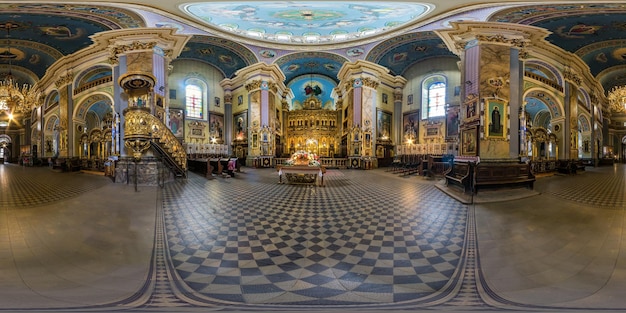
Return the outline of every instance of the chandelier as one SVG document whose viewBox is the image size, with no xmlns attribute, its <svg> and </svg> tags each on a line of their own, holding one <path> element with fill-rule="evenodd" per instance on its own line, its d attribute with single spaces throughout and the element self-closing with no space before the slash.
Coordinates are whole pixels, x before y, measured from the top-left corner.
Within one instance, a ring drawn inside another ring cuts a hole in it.
<svg viewBox="0 0 626 313">
<path fill-rule="evenodd" d="M 626 86 L 621 86 L 619 87 L 615 87 L 609 92 L 608 97 L 611 112 L 626 113 Z"/>
<path fill-rule="evenodd" d="M 0 28 L 5 28 L 7 31 L 7 45 L 6 50 L 0 52 L 0 60 L 4 61 L 8 61 L 8 71 L 0 81 L 0 126 L 7 126 L 10 121 L 17 115 L 24 115 L 30 113 L 33 108 L 37 106 L 39 97 L 39 91 L 28 84 L 20 85 L 15 81 L 11 71 L 12 69 L 12 62 L 19 56 L 11 51 L 10 30 L 19 26 L 11 22 L 7 22 L 0 25 Z"/>
</svg>

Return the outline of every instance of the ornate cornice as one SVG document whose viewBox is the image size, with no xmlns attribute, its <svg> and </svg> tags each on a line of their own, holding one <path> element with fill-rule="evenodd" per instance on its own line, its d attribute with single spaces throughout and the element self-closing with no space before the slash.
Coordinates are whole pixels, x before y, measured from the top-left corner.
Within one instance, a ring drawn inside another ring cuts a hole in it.
<svg viewBox="0 0 626 313">
<path fill-rule="evenodd" d="M 159 44 L 155 41 L 145 42 L 137 41 L 131 42 L 133 43 L 127 44 L 117 45 L 110 48 L 110 53 L 109 62 L 112 64 L 117 64 L 119 60 L 118 59 L 120 54 L 127 53 L 131 51 L 140 51 L 151 50 Z M 167 57 L 168 50 L 170 58 L 173 51 L 170 49 L 162 50 Z"/>
<path fill-rule="evenodd" d="M 533 44 L 542 44 L 550 33 L 544 29 L 539 28 L 534 26 L 494 22 L 451 22 L 452 28 L 435 31 L 444 41 L 450 50 L 457 55 L 461 55 L 465 49 L 478 45 L 480 43 L 506 45 L 522 49 L 530 46 Z"/>
<path fill-rule="evenodd" d="M 55 81 L 55 85 L 57 89 L 65 85 L 70 84 L 71 84 L 74 78 L 74 73 L 71 73 L 71 72 L 66 75 L 63 75 L 59 77 L 60 78 Z"/>
<path fill-rule="evenodd" d="M 580 86 L 582 83 L 582 78 L 575 71 L 568 67 L 566 67 L 563 71 L 563 75 L 566 80 L 569 80 L 573 82 L 578 86 Z"/>
<path fill-rule="evenodd" d="M 514 47 L 523 48 L 528 45 L 528 40 L 523 38 L 516 37 L 510 38 L 505 36 L 501 34 L 489 35 L 478 34 L 474 37 L 480 42 L 493 43 L 504 44 L 509 45 Z"/>
</svg>

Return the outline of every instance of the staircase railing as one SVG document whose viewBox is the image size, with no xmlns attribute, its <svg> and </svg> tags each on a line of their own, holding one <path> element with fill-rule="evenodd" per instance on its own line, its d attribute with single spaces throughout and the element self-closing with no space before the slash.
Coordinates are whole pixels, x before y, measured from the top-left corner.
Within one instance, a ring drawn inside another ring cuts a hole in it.
<svg viewBox="0 0 626 313">
<path fill-rule="evenodd" d="M 125 146 L 133 151 L 133 155 L 135 159 L 140 159 L 144 151 L 151 147 L 163 158 L 163 162 L 177 177 L 187 177 L 187 157 L 183 146 L 169 129 L 165 125 L 160 119 L 150 113 L 149 109 L 142 107 L 130 107 L 124 110 L 125 126 L 125 131 L 124 136 Z"/>
</svg>

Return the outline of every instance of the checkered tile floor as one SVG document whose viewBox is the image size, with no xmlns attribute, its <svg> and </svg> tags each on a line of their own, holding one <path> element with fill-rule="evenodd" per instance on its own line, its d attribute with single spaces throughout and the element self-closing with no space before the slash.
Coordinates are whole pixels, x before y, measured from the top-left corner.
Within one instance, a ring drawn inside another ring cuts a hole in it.
<svg viewBox="0 0 626 313">
<path fill-rule="evenodd" d="M 159 194 L 154 247 L 154 266 L 145 287 L 133 299 L 97 306 L 102 309 L 123 304 L 138 311 L 170 311 L 176 308 L 193 310 L 220 309 L 262 311 L 320 309 L 351 310 L 412 310 L 416 309 L 485 311 L 502 309 L 531 310 L 548 308 L 506 301 L 483 278 L 475 222 L 475 206 L 466 206 L 449 197 L 435 187 L 436 181 L 414 176 L 402 178 L 382 170 L 328 170 L 324 187 L 301 185 L 279 184 L 275 169 L 245 169 L 234 178 L 218 178 L 210 180 L 191 173 L 188 179 L 166 184 Z M 21 168 L 14 165 L 0 166 L 0 209 L 29 207 L 51 203 L 96 190 L 111 182 L 109 178 L 81 173 L 54 173 L 44 168 Z M 575 175 L 545 177 L 538 180 L 534 188 L 547 196 L 562 199 L 565 207 L 571 201 L 603 209 L 626 209 L 626 166 L 620 164 L 614 168 L 589 168 L 586 172 Z"/>
<path fill-rule="evenodd" d="M 0 207 L 30 207 L 49 203 L 73 197 L 80 194 L 91 191 L 111 183 L 111 179 L 103 176 L 97 176 L 80 172 L 62 173 L 57 173 L 56 179 L 50 179 L 51 171 L 46 168 L 26 168 L 7 164 L 4 166 L 0 166 L 0 181 L 2 194 L 0 198 Z M 60 184 L 57 178 L 67 178 Z M 18 175 L 22 171 L 25 175 Z M 7 172 L 11 169 L 11 173 Z"/>
<path fill-rule="evenodd" d="M 419 300 L 443 289 L 459 267 L 466 226 L 467 208 L 438 191 L 431 182 L 407 181 L 399 185 L 396 176 L 373 175 L 367 180 L 357 180 L 362 173 L 329 170 L 324 187 L 300 185 L 278 185 L 275 170 L 251 170 L 233 179 L 208 180 L 192 176 L 182 190 L 179 184 L 167 185 L 164 192 L 164 212 L 169 251 L 176 272 L 191 291 L 211 301 L 255 304 L 332 305 L 375 303 L 394 303 Z"/>
<path fill-rule="evenodd" d="M 626 205 L 626 173 L 623 173 L 623 167 L 618 165 L 616 175 L 608 175 L 603 171 L 590 167 L 585 171 L 580 171 L 574 175 L 566 175 L 567 179 L 562 176 L 553 176 L 542 179 L 542 191 L 563 199 L 589 205 L 611 209 L 623 209 Z M 619 171 L 622 171 L 621 175 Z"/>
</svg>

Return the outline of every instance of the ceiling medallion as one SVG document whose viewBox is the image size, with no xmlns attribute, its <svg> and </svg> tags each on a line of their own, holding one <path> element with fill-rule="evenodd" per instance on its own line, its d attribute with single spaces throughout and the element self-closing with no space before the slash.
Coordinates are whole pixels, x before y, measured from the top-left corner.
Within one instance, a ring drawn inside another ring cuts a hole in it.
<svg viewBox="0 0 626 313">
<path fill-rule="evenodd" d="M 348 2 L 326 1 L 295 2 L 273 1 L 259 1 L 242 3 L 222 2 L 212 2 L 185 4 L 181 8 L 185 13 L 201 22 L 228 32 L 253 39 L 284 43 L 307 44 L 333 43 L 368 38 L 407 25 L 423 17 L 434 9 L 434 5 L 422 3 L 392 2 Z"/>
</svg>

